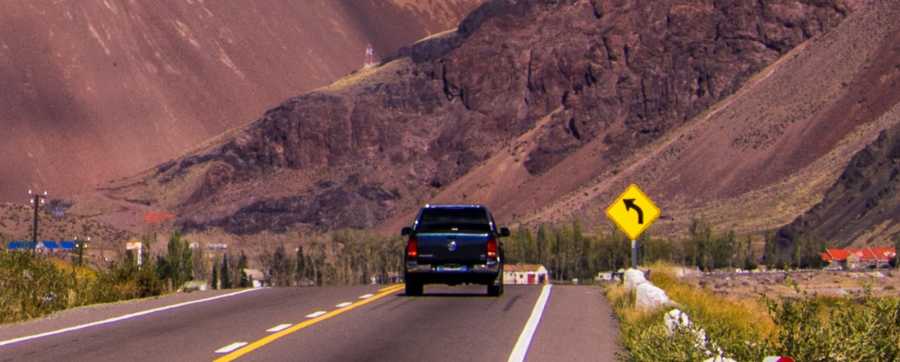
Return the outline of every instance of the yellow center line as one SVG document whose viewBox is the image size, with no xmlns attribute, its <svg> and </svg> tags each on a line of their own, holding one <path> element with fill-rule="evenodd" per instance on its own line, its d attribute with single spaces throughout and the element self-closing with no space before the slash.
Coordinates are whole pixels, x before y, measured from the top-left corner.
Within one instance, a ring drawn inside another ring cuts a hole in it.
<svg viewBox="0 0 900 362">
<path fill-rule="evenodd" d="M 242 348 L 224 356 L 214 360 L 214 362 L 229 362 L 256 350 L 281 338 L 318 323 L 354 309 L 370 303 L 374 301 L 392 294 L 404 287 L 403 284 L 401 284 L 381 289 L 378 293 L 370 298 L 359 301 L 349 306 L 332 311 L 323 315 L 297 324 L 292 327 L 267 336 L 247 345 Z"/>
<path fill-rule="evenodd" d="M 387 290 L 390 289 L 392 290 L 400 286 L 402 286 L 402 284 L 397 284 L 399 285 L 393 285 L 382 288 L 378 290 L 378 292 L 382 292 Z"/>
</svg>

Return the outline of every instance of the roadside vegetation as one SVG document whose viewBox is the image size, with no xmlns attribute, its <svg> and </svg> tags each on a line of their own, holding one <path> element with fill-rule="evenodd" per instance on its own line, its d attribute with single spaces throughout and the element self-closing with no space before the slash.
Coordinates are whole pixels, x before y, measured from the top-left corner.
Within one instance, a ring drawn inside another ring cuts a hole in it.
<svg viewBox="0 0 900 362">
<path fill-rule="evenodd" d="M 534 234 L 530 229 L 516 230 L 504 243 L 508 263 L 537 263 L 545 265 L 555 280 L 569 280 L 573 278 L 592 279 L 601 271 L 613 271 L 630 266 L 630 243 L 623 234 L 613 229 L 599 229 L 589 234 L 584 232 L 578 221 L 557 225 L 540 225 Z M 662 239 L 645 236 L 640 239 L 640 259 L 647 263 L 666 261 L 681 265 L 692 265 L 704 270 L 730 267 L 735 268 L 752 269 L 756 267 L 759 255 L 754 254 L 750 238 L 736 236 L 734 232 L 716 233 L 704 220 L 695 220 L 690 227 L 688 237 L 681 239 Z"/>
<path fill-rule="evenodd" d="M 819 253 L 826 247 L 821 241 L 809 236 L 799 238 L 796 248 L 787 253 L 777 251 L 774 234 L 765 234 L 765 248 L 760 252 L 754 252 L 750 237 L 739 237 L 733 231 L 717 232 L 701 218 L 691 223 L 686 237 L 679 239 L 663 239 L 644 236 L 641 240 L 640 257 L 643 265 L 650 265 L 649 280 L 664 291 L 706 336 L 700 339 L 694 330 L 683 329 L 670 333 L 664 324 L 664 315 L 676 306 L 653 311 L 640 310 L 634 307 L 634 294 L 617 285 L 607 286 L 606 293 L 620 321 L 621 340 L 626 352 L 620 358 L 627 361 L 703 361 L 722 352 L 724 356 L 739 361 L 761 361 L 765 356 L 788 355 L 799 361 L 900 361 L 900 297 L 875 297 L 871 292 L 843 297 L 826 297 L 806 294 L 788 278 L 785 282 L 796 292 L 792 298 L 760 294 L 755 298 L 740 298 L 725 296 L 680 280 L 676 275 L 676 265 L 708 271 L 720 269 L 756 269 L 760 262 L 774 268 L 819 268 L 823 266 Z M 546 266 L 554 279 L 593 278 L 599 271 L 612 271 L 630 267 L 630 246 L 625 236 L 614 230 L 599 230 L 586 235 L 576 221 L 562 225 L 539 226 L 536 235 L 527 230 L 518 230 L 504 242 L 508 262 L 540 263 Z"/>
<path fill-rule="evenodd" d="M 277 286 L 308 285 L 353 285 L 375 283 L 386 283 L 399 280 L 402 269 L 402 253 L 406 241 L 398 237 L 383 237 L 370 232 L 355 230 L 342 230 L 327 234 L 311 236 L 292 251 L 287 250 L 283 244 L 270 251 L 266 250 L 258 256 L 258 265 L 262 266 L 266 284 Z M 242 258 L 226 257 L 218 263 L 218 275 L 223 275 L 227 266 L 239 263 Z"/>
<path fill-rule="evenodd" d="M 608 286 L 606 293 L 620 321 L 621 340 L 626 352 L 620 359 L 628 361 L 703 361 L 720 351 L 727 357 L 740 361 L 758 361 L 769 355 L 788 355 L 799 361 L 900 361 L 900 297 L 879 298 L 871 296 L 834 298 L 805 295 L 799 298 L 770 299 L 762 295 L 756 299 L 734 299 L 716 295 L 708 291 L 680 282 L 671 264 L 655 263 L 650 268 L 650 281 L 664 290 L 680 309 L 689 315 L 695 328 L 701 328 L 707 338 L 698 338 L 697 333 L 687 328 L 676 328 L 672 334 L 663 323 L 665 313 L 675 307 L 649 311 L 634 308 L 634 294 L 617 285 Z"/>
<path fill-rule="evenodd" d="M 166 254 L 154 257 L 146 255 L 142 266 L 138 266 L 133 254 L 127 252 L 122 259 L 102 267 L 81 264 L 77 254 L 71 256 L 71 260 L 51 255 L 35 254 L 28 251 L 0 251 L 0 324 L 40 317 L 63 309 L 99 303 L 107 303 L 130 299 L 156 296 L 176 290 L 185 282 L 193 278 L 191 249 L 178 233 L 173 233 L 169 241 Z"/>
</svg>

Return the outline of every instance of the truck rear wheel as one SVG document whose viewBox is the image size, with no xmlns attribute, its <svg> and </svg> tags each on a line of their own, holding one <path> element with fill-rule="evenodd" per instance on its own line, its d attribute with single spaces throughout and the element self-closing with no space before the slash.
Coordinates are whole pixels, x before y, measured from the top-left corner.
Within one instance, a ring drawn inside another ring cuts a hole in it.
<svg viewBox="0 0 900 362">
<path fill-rule="evenodd" d="M 503 285 L 504 284 L 500 283 L 496 285 L 492 283 L 487 285 L 487 294 L 490 296 L 499 296 L 503 294 Z"/>
<path fill-rule="evenodd" d="M 405 284 L 405 292 L 406 296 L 421 296 L 423 293 L 423 284 L 411 281 L 407 281 Z"/>
</svg>

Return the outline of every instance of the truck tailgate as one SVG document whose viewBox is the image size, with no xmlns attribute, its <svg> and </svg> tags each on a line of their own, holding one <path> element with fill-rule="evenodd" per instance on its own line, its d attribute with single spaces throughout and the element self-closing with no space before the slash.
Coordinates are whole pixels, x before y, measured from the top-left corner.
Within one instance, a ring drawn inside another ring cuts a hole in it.
<svg viewBox="0 0 900 362">
<path fill-rule="evenodd" d="M 462 265 L 484 263 L 486 259 L 486 247 L 489 234 L 485 233 L 481 234 L 465 233 L 421 233 L 416 235 L 419 249 L 418 262 L 422 264 L 432 264 L 436 265 L 447 264 L 458 264 Z"/>
</svg>

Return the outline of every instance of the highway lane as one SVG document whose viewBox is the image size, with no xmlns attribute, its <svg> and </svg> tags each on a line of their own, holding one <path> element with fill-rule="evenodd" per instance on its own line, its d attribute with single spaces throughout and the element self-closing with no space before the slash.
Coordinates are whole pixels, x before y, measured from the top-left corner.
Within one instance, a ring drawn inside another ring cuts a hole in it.
<svg viewBox="0 0 900 362">
<path fill-rule="evenodd" d="M 377 287 L 285 288 L 259 290 L 207 303 L 192 305 L 104 325 L 0 347 L 0 361 L 89 361 L 155 360 L 206 361 L 234 355 L 235 351 L 255 345 L 260 346 L 239 357 L 238 361 L 442 361 L 475 360 L 504 361 L 508 358 L 528 319 L 541 292 L 540 286 L 507 286 L 505 295 L 498 298 L 484 296 L 484 288 L 469 286 L 428 286 L 423 297 L 406 297 L 398 287 L 379 294 Z M 554 286 L 528 352 L 528 361 L 555 360 L 612 360 L 615 352 L 615 325 L 597 287 L 568 287 Z M 224 347 L 232 347 L 230 352 L 215 353 Z M 311 314 L 318 311 L 327 312 L 323 317 Z M 276 332 L 266 331 L 276 326 L 282 328 Z M 265 338 L 272 339 L 261 345 L 257 342 Z M 375 295 L 367 299 L 359 299 L 364 295 Z"/>
<path fill-rule="evenodd" d="M 304 321 L 306 315 L 315 311 L 333 309 L 336 303 L 358 300 L 358 296 L 377 292 L 377 287 L 335 287 L 331 288 L 276 288 L 260 290 L 210 302 L 187 306 L 109 324 L 0 347 L 0 361 L 210 361 L 216 357 L 215 350 L 237 341 L 255 340 L 266 334 L 266 330 L 281 323 Z"/>
</svg>

